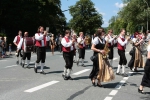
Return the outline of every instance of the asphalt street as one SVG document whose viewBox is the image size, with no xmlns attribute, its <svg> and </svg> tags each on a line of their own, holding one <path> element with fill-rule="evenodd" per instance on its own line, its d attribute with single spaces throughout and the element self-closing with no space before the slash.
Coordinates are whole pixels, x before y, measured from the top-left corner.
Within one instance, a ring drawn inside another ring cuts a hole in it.
<svg viewBox="0 0 150 100">
<path fill-rule="evenodd" d="M 74 62 L 72 73 L 71 77 L 75 80 L 69 80 L 65 81 L 62 77 L 63 70 L 65 63 L 61 52 L 55 52 L 54 55 L 51 55 L 51 52 L 47 52 L 46 61 L 45 67 L 44 70 L 47 74 L 45 75 L 39 73 L 35 73 L 33 68 L 35 60 L 36 60 L 36 55 L 32 54 L 31 62 L 30 64 L 30 68 L 23 68 L 19 65 L 16 65 L 16 60 L 15 56 L 14 56 L 0 60 L 0 100 L 150 100 L 150 89 L 148 88 L 144 88 L 144 91 L 148 93 L 146 95 L 138 93 L 138 88 L 141 82 L 144 72 L 143 68 L 137 69 L 141 72 L 134 73 L 136 72 L 131 72 L 129 68 L 126 68 L 126 73 L 130 76 L 126 77 L 118 76 L 115 75 L 115 80 L 114 80 L 110 82 L 102 83 L 105 87 L 106 88 L 93 87 L 90 79 L 88 78 L 92 68 L 92 63 L 90 60 L 91 55 L 94 54 L 92 50 L 88 49 L 87 51 L 86 49 L 85 60 L 85 67 L 80 66 L 81 64 L 80 62 L 78 67 Z M 119 61 L 118 53 L 116 48 L 114 48 L 114 60 L 113 65 L 114 69 L 114 73 L 116 73 L 117 66 Z M 129 54 L 131 47 L 130 45 L 127 45 L 126 54 L 127 61 L 129 61 L 131 57 Z"/>
</svg>

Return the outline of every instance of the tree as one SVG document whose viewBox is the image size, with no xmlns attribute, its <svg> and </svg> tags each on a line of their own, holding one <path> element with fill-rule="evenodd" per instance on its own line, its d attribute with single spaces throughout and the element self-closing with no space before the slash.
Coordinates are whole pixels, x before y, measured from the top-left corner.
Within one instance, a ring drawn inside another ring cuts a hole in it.
<svg viewBox="0 0 150 100">
<path fill-rule="evenodd" d="M 69 26 L 77 32 L 80 32 L 81 31 L 85 33 L 92 33 L 92 35 L 94 31 L 95 33 L 95 29 L 99 27 L 101 27 L 101 26 L 103 22 L 102 21 L 102 15 L 98 13 L 94 7 L 94 5 L 92 1 L 90 0 L 81 0 L 77 2 L 76 3 L 74 6 L 70 6 L 70 10 L 69 11 L 72 17 L 72 18 L 69 22 Z"/>
</svg>

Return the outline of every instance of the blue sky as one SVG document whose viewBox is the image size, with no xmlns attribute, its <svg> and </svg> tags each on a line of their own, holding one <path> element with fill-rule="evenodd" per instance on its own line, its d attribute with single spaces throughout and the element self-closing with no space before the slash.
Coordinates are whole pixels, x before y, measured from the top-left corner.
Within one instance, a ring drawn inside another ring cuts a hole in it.
<svg viewBox="0 0 150 100">
<path fill-rule="evenodd" d="M 95 7 L 99 13 L 101 13 L 103 15 L 103 19 L 104 23 L 102 26 L 103 27 L 107 27 L 109 25 L 108 21 L 110 20 L 112 16 L 117 15 L 117 13 L 124 5 L 122 1 L 123 0 L 91 0 L 95 5 Z M 70 7 L 69 6 L 75 5 L 77 1 L 80 1 L 78 0 L 61 0 L 61 5 L 62 3 L 61 7 L 62 11 L 65 10 L 66 10 Z M 67 23 L 71 18 L 71 14 L 70 16 L 69 11 L 68 11 L 64 12 L 64 13 L 67 19 Z"/>
</svg>

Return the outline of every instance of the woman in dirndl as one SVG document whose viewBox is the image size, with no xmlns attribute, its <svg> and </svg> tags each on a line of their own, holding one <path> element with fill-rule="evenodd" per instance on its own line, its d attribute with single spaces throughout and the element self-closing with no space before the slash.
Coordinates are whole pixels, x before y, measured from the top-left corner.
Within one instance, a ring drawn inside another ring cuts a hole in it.
<svg viewBox="0 0 150 100">
<path fill-rule="evenodd" d="M 144 69 L 144 76 L 143 76 L 141 84 L 139 88 L 138 87 L 138 92 L 142 94 L 146 94 L 145 93 L 143 90 L 144 87 L 149 87 L 150 89 L 150 42 L 149 40 L 149 44 L 147 48 L 148 54 L 147 53 L 147 58 Z"/>
<path fill-rule="evenodd" d="M 143 39 L 139 37 L 141 36 L 137 33 L 135 33 L 134 36 L 133 41 L 132 39 L 133 43 L 134 53 L 133 53 L 131 61 L 132 60 L 134 59 L 133 64 L 131 64 L 129 65 L 130 69 L 136 72 L 138 71 L 137 68 L 143 68 L 144 67 L 144 63 L 141 51 L 141 45 L 143 41 Z"/>
<path fill-rule="evenodd" d="M 95 80 L 98 80 L 97 85 L 99 87 L 105 87 L 100 83 L 103 82 L 108 82 L 114 79 L 114 74 L 112 69 L 107 58 L 108 57 L 104 58 L 105 52 L 106 54 L 105 49 L 105 40 L 102 34 L 103 33 L 103 29 L 101 28 L 99 29 L 98 29 L 97 33 L 97 37 L 94 38 L 93 43 L 91 48 L 94 52 L 93 56 L 97 57 L 96 58 L 93 62 L 93 68 L 89 76 L 89 79 L 90 77 L 93 85 L 94 86 L 96 86 L 95 82 L 97 81 Z"/>
</svg>

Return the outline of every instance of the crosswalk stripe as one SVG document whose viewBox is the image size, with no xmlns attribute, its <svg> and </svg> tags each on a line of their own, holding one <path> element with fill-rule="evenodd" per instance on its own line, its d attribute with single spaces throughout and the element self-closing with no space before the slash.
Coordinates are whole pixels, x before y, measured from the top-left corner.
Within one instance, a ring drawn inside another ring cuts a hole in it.
<svg viewBox="0 0 150 100">
<path fill-rule="evenodd" d="M 38 86 L 24 91 L 25 92 L 33 93 L 31 92 L 33 92 L 41 89 L 49 86 L 55 84 L 59 82 L 60 81 L 52 81 L 47 83 L 46 83 Z"/>
<path fill-rule="evenodd" d="M 19 66 L 17 65 L 10 65 L 12 66 L 7 66 L 4 68 L 11 68 L 9 67 Z"/>
<path fill-rule="evenodd" d="M 119 58 L 113 58 L 113 60 L 117 60 Z"/>
<path fill-rule="evenodd" d="M 88 71 L 92 69 L 85 69 L 83 70 L 82 70 L 71 75 L 78 75 Z"/>
</svg>

